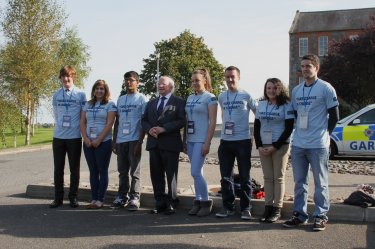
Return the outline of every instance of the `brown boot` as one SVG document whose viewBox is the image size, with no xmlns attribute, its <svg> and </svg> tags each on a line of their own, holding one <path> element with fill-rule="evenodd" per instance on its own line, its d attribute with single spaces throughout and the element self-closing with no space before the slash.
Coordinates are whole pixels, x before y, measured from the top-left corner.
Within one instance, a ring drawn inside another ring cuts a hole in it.
<svg viewBox="0 0 375 249">
<path fill-rule="evenodd" d="M 190 215 L 197 215 L 197 214 L 199 211 L 201 207 L 201 201 L 199 200 L 194 200 L 193 205 L 193 206 L 189 212 L 187 213 Z"/>
<path fill-rule="evenodd" d="M 198 213 L 197 214 L 198 217 L 208 216 L 210 214 L 212 210 L 213 202 L 212 200 L 207 200 L 209 201 L 201 201 L 200 205 L 200 209 Z"/>
</svg>

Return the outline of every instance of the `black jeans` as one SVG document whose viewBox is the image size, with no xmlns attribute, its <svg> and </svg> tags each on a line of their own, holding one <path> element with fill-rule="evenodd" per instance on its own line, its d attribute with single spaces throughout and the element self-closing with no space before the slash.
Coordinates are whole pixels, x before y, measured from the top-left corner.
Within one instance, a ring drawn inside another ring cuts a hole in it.
<svg viewBox="0 0 375 249">
<path fill-rule="evenodd" d="M 251 154 L 252 144 L 250 138 L 245 140 L 231 141 L 221 140 L 218 151 L 218 155 L 220 163 L 221 183 L 222 199 L 224 207 L 230 210 L 235 210 L 235 195 L 233 178 L 234 162 L 237 158 L 238 169 L 240 180 L 241 188 L 240 201 L 240 205 L 241 211 L 247 210 L 251 211 L 251 197 L 252 193 L 250 173 L 251 165 Z"/>
<path fill-rule="evenodd" d="M 78 188 L 79 184 L 80 172 L 80 160 L 82 148 L 82 138 L 72 139 L 65 139 L 53 138 L 53 143 L 54 171 L 55 198 L 55 200 L 63 200 L 64 196 L 64 170 L 66 153 L 68 157 L 70 172 L 70 190 L 68 196 L 70 200 L 77 197 Z"/>
</svg>

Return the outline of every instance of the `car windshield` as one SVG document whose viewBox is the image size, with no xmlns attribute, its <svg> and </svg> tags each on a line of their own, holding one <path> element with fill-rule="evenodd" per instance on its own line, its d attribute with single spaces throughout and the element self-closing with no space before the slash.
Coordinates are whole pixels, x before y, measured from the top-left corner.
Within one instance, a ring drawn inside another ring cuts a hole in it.
<svg viewBox="0 0 375 249">
<path fill-rule="evenodd" d="M 338 121 L 338 124 L 344 123 L 354 115 L 355 113 L 352 114 Z"/>
</svg>

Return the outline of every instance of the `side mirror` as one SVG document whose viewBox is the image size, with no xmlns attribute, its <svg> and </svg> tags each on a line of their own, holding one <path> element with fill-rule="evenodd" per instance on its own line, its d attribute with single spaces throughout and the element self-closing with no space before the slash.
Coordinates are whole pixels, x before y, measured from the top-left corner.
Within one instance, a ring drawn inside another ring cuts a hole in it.
<svg viewBox="0 0 375 249">
<path fill-rule="evenodd" d="M 355 125 L 360 124 L 360 122 L 361 124 L 360 119 L 354 119 L 352 123 Z"/>
</svg>

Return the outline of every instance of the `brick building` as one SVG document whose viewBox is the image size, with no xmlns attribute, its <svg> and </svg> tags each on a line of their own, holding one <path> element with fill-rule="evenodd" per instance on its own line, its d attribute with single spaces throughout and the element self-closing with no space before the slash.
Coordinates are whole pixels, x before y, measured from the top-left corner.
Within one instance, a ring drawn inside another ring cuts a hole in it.
<svg viewBox="0 0 375 249">
<path fill-rule="evenodd" d="M 366 8 L 362 9 L 335 10 L 329 11 L 307 12 L 301 12 L 297 11 L 289 32 L 290 45 L 289 66 L 289 86 L 290 90 L 303 80 L 300 71 L 300 60 L 302 56 L 308 53 L 312 53 L 318 55 L 323 63 L 324 56 L 328 53 L 328 44 L 333 40 L 339 40 L 346 37 L 353 38 L 357 37 L 363 30 L 370 21 L 370 17 L 375 15 L 375 8 Z"/>
</svg>

